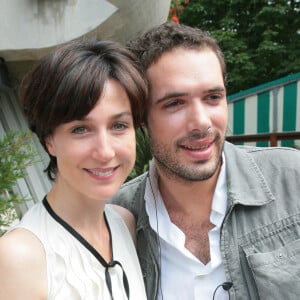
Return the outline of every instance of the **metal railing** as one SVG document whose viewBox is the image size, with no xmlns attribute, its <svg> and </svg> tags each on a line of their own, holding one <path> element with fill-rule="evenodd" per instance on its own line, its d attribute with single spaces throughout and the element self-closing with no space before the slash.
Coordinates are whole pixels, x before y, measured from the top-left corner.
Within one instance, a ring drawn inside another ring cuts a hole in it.
<svg viewBox="0 0 300 300">
<path fill-rule="evenodd" d="M 228 136 L 227 135 L 226 140 L 232 143 L 249 142 L 253 142 L 266 141 L 270 142 L 270 146 L 273 147 L 278 145 L 278 141 L 281 140 L 295 140 L 299 139 L 300 141 L 300 132 L 273 132 L 271 133 L 256 134 L 246 135 L 240 135 Z"/>
</svg>

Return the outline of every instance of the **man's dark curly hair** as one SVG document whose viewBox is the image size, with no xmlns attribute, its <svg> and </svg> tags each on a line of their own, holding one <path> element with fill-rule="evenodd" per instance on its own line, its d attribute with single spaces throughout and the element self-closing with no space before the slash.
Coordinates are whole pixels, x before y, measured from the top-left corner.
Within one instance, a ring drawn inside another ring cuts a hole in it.
<svg viewBox="0 0 300 300">
<path fill-rule="evenodd" d="M 170 21 L 153 28 L 128 42 L 127 46 L 138 58 L 145 69 L 146 70 L 154 63 L 165 53 L 179 47 L 190 49 L 202 49 L 209 48 L 215 53 L 220 63 L 225 84 L 226 74 L 226 65 L 223 53 L 215 39 L 207 32 L 197 28 L 193 28 L 185 25 Z"/>
</svg>

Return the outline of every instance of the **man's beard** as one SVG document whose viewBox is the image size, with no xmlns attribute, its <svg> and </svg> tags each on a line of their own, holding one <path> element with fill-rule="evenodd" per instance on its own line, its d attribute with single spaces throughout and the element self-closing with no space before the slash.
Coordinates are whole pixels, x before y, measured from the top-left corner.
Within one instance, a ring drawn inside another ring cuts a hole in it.
<svg viewBox="0 0 300 300">
<path fill-rule="evenodd" d="M 211 161 L 195 161 L 191 166 L 191 163 L 187 165 L 180 161 L 176 154 L 177 150 L 175 152 L 170 150 L 168 145 L 160 143 L 156 143 L 151 137 L 150 131 L 149 133 L 149 137 L 152 154 L 155 159 L 159 169 L 169 178 L 186 182 L 204 181 L 212 177 L 217 171 L 222 159 L 222 153 L 224 145 L 224 138 L 221 137 L 219 133 L 215 134 L 214 143 L 218 150 L 214 157 L 213 157 Z M 181 140 L 181 141 L 176 144 L 181 144 L 184 140 L 194 140 L 206 137 L 208 136 L 207 132 L 206 135 L 202 134 L 194 134 Z"/>
</svg>

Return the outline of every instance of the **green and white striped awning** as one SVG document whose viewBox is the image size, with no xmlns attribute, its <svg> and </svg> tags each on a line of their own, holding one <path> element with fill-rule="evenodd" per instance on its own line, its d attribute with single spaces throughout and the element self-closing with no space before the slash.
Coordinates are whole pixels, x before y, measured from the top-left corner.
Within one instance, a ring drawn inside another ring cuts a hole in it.
<svg viewBox="0 0 300 300">
<path fill-rule="evenodd" d="M 289 132 L 300 131 L 300 73 L 296 73 L 262 85 L 228 96 L 228 103 L 229 119 L 227 136 L 242 135 L 247 135 L 277 132 Z M 287 146 L 295 146 L 300 144 L 300 140 L 283 140 L 278 145 Z M 269 146 L 269 142 L 257 142 L 253 144 L 260 146 Z"/>
</svg>

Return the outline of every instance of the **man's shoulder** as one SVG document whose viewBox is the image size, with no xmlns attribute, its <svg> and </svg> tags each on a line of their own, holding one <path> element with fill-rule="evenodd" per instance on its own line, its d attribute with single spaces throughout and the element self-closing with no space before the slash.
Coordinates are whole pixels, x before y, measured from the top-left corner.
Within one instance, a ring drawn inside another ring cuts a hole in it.
<svg viewBox="0 0 300 300">
<path fill-rule="evenodd" d="M 117 204 L 122 206 L 128 208 L 132 202 L 136 201 L 140 198 L 144 196 L 144 195 L 146 180 L 148 172 L 147 172 L 125 183 L 121 186 L 119 190 L 108 202 L 111 203 Z"/>
<path fill-rule="evenodd" d="M 142 174 L 129 181 L 126 182 L 121 186 L 120 191 L 124 190 L 124 191 L 138 188 L 141 184 L 145 183 L 148 172 L 146 172 Z"/>
<path fill-rule="evenodd" d="M 266 147 L 246 146 L 234 145 L 226 143 L 225 153 L 227 151 L 228 154 L 234 154 L 240 157 L 250 157 L 258 163 L 264 164 L 268 162 L 283 164 L 300 164 L 300 151 L 294 148 L 284 147 Z"/>
</svg>

